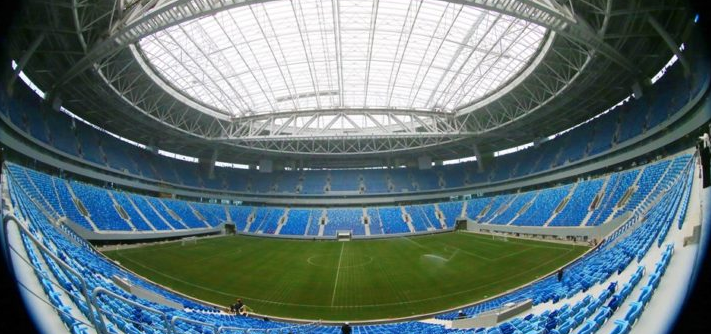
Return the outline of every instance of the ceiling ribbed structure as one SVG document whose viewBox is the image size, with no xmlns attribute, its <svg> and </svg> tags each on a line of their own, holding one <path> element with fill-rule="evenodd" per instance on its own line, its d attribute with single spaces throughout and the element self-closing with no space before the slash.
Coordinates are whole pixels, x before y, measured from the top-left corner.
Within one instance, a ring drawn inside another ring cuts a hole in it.
<svg viewBox="0 0 711 334">
<path fill-rule="evenodd" d="M 523 70 L 539 49 L 547 30 L 531 22 L 472 6 L 434 0 L 418 1 L 379 0 L 333 1 L 299 0 L 295 1 L 272 1 L 233 8 L 167 28 L 142 39 L 139 48 L 150 67 L 179 94 L 184 95 L 218 113 L 234 117 L 306 110 L 391 109 L 451 112 L 478 100 L 497 90 Z M 341 126 L 369 126 L 367 118 L 355 116 Z"/>
<path fill-rule="evenodd" d="M 90 122 L 129 139 L 164 150 L 199 157 L 216 157 L 220 160 L 254 165 L 263 159 L 294 162 L 303 167 L 356 166 L 379 166 L 415 161 L 425 155 L 437 161 L 488 153 L 535 141 L 585 121 L 630 95 L 635 88 L 646 92 L 649 81 L 689 37 L 695 13 L 686 0 L 438 0 L 362 0 L 125 0 L 121 1 L 27 0 L 12 29 L 7 55 L 46 93 L 47 106 L 62 106 Z"/>
</svg>

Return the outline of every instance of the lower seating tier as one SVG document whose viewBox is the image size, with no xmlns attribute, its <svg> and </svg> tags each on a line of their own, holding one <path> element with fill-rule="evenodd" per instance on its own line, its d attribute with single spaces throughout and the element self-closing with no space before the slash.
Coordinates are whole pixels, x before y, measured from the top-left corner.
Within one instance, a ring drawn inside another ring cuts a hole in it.
<svg viewBox="0 0 711 334">
<path fill-rule="evenodd" d="M 196 202 L 136 195 L 114 190 L 101 188 L 74 181 L 68 183 L 61 179 L 10 163 L 8 169 L 12 178 L 34 199 L 55 217 L 65 216 L 86 229 L 109 233 L 118 231 L 123 232 L 169 231 L 212 228 L 224 223 L 234 223 L 238 232 L 300 236 L 335 236 L 337 231 L 349 230 L 355 237 L 370 234 L 400 234 L 452 229 L 457 218 L 463 216 L 477 222 L 501 225 L 552 226 L 590 226 L 599 225 L 649 204 L 650 200 L 667 188 L 689 162 L 691 155 L 681 155 L 655 162 L 633 170 L 614 173 L 594 179 L 540 190 L 475 198 L 465 201 L 430 204 L 362 208 L 294 208 L 238 206 Z"/>
</svg>

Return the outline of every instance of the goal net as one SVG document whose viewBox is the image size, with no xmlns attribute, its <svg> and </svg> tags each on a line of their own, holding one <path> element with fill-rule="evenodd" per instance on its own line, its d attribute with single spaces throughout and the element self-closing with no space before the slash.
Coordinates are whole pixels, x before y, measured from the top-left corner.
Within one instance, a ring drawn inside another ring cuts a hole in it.
<svg viewBox="0 0 711 334">
<path fill-rule="evenodd" d="M 197 238 L 195 237 L 188 237 L 181 239 L 181 246 L 189 245 L 193 245 L 197 244 Z"/>
<path fill-rule="evenodd" d="M 352 235 L 350 230 L 340 230 L 336 232 L 337 240 L 342 241 L 347 241 L 351 240 L 351 235 Z"/>
<path fill-rule="evenodd" d="M 495 240 L 504 241 L 508 241 L 506 235 L 500 234 L 492 234 L 492 239 Z"/>
</svg>

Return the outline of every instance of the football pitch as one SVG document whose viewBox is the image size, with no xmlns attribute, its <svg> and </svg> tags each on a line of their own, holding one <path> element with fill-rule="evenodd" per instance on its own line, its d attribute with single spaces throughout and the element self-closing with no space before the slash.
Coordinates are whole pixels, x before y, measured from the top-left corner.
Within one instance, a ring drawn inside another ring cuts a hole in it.
<svg viewBox="0 0 711 334">
<path fill-rule="evenodd" d="M 182 246 L 180 241 L 105 252 L 106 255 L 132 271 L 157 283 L 199 299 L 226 306 L 240 298 L 257 313 L 288 318 L 333 320 L 365 320 L 403 317 L 439 311 L 482 300 L 525 284 L 548 274 L 584 253 L 588 247 L 517 239 L 495 240 L 490 236 L 459 232 L 432 235 L 343 242 L 328 241 L 292 240 L 260 237 L 233 236 L 199 239 L 196 244 Z"/>
</svg>

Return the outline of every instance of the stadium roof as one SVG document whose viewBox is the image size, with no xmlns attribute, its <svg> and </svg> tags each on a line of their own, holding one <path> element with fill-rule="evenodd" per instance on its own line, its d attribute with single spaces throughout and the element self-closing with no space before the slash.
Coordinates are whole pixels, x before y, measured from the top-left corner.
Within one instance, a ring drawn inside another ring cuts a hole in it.
<svg viewBox="0 0 711 334">
<path fill-rule="evenodd" d="M 248 164 L 267 158 L 296 161 L 299 166 L 378 166 L 430 156 L 434 160 L 445 160 L 500 150 L 535 141 L 582 122 L 627 98 L 635 86 L 644 91 L 649 79 L 662 68 L 686 38 L 695 17 L 686 0 L 635 1 L 497 0 L 398 1 L 306 0 L 155 0 L 113 1 L 29 0 L 14 26 L 7 54 L 47 95 L 48 105 L 65 107 L 86 120 L 136 142 L 182 154 Z"/>
<path fill-rule="evenodd" d="M 140 49 L 150 64 L 161 77 L 177 90 L 220 113 L 236 117 L 287 111 L 333 109 L 409 109 L 451 112 L 491 93 L 518 73 L 528 64 L 542 43 L 547 29 L 533 23 L 496 12 L 465 5 L 433 0 L 418 1 L 378 0 L 332 1 L 303 0 L 262 2 L 223 11 L 161 30 L 141 40 Z"/>
</svg>

